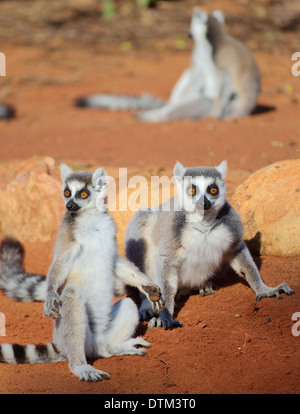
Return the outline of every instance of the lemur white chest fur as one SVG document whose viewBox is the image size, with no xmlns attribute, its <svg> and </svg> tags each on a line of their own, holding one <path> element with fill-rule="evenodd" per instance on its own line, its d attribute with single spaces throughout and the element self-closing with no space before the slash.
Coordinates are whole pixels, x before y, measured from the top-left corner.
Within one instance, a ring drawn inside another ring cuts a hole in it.
<svg viewBox="0 0 300 414">
<path fill-rule="evenodd" d="M 182 236 L 182 244 L 178 258 L 179 259 L 178 276 L 178 287 L 184 287 L 193 288 L 202 286 L 219 268 L 223 260 L 224 254 L 228 249 L 232 242 L 232 236 L 225 226 L 219 225 L 212 228 L 205 225 L 205 221 L 198 223 L 190 223 L 184 230 Z"/>
<path fill-rule="evenodd" d="M 114 280 L 112 263 L 117 251 L 115 239 L 115 228 L 110 216 L 95 209 L 87 212 L 81 217 L 78 217 L 74 233 L 74 237 L 78 243 L 79 251 L 71 270 L 68 280 L 68 284 L 77 283 L 79 287 L 88 293 L 100 289 L 110 290 Z"/>
</svg>

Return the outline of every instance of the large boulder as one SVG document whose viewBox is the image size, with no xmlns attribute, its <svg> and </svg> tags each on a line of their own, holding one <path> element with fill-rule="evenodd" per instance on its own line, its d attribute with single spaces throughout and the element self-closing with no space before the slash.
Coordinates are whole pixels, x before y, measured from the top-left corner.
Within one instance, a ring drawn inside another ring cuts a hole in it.
<svg viewBox="0 0 300 414">
<path fill-rule="evenodd" d="M 56 234 L 64 209 L 61 191 L 61 180 L 60 176 L 59 163 L 50 157 L 34 157 L 22 162 L 16 163 L 4 164 L 0 165 L 0 236 L 1 240 L 5 236 L 12 236 L 24 243 L 37 241 L 46 242 L 54 238 Z"/>
<path fill-rule="evenodd" d="M 300 159 L 295 160 L 287 160 L 277 162 L 259 170 L 253 174 L 241 185 L 235 191 L 230 201 L 233 207 L 240 213 L 244 226 L 244 238 L 251 241 L 257 253 L 264 255 L 285 256 L 300 256 Z"/>
</svg>

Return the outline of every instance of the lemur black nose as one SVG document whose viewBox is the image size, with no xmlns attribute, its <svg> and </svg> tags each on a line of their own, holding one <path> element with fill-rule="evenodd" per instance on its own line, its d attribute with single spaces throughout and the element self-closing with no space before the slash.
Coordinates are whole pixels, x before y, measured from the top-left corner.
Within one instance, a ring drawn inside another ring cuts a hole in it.
<svg viewBox="0 0 300 414">
<path fill-rule="evenodd" d="M 211 203 L 206 197 L 205 195 L 204 198 L 204 210 L 209 210 L 211 207 Z"/>
<path fill-rule="evenodd" d="M 66 205 L 67 210 L 70 211 L 76 211 L 80 208 L 77 203 L 75 203 L 71 198 L 71 201 L 70 199 Z"/>
</svg>

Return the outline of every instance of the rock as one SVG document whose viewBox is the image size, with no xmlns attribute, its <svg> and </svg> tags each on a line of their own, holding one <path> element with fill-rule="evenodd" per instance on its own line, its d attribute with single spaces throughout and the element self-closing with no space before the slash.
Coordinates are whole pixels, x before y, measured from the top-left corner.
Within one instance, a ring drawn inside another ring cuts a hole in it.
<svg viewBox="0 0 300 414">
<path fill-rule="evenodd" d="M 231 205 L 240 213 L 244 226 L 244 240 L 252 240 L 252 246 L 256 247 L 256 253 L 263 255 L 286 256 L 300 256 L 300 159 L 296 160 L 287 160 L 277 162 L 259 170 L 253 174 L 241 185 L 235 191 L 230 201 Z"/>
<path fill-rule="evenodd" d="M 60 176 L 59 163 L 50 157 L 34 157 L 25 161 L 6 165 L 2 164 L 0 167 L 0 233 L 1 240 L 4 236 L 12 236 L 24 243 L 37 241 L 46 242 L 55 237 L 64 209 L 61 191 L 61 180 Z"/>
</svg>

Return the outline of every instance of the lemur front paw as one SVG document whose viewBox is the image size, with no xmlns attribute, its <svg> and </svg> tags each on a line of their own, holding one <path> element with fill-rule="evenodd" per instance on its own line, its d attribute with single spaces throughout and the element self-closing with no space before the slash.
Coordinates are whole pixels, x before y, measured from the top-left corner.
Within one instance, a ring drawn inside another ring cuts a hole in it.
<svg viewBox="0 0 300 414">
<path fill-rule="evenodd" d="M 44 316 L 49 317 L 53 319 L 56 319 L 60 317 L 59 309 L 60 301 L 58 294 L 54 292 L 50 292 L 52 293 L 48 293 L 44 306 Z"/>
<path fill-rule="evenodd" d="M 148 286 L 144 285 L 142 287 L 149 301 L 151 301 L 152 308 L 153 312 L 155 312 L 160 313 L 164 308 L 164 303 L 161 292 L 160 288 L 156 285 L 153 284 Z"/>
<path fill-rule="evenodd" d="M 290 295 L 294 293 L 294 290 L 289 287 L 286 283 L 282 283 L 282 284 L 276 287 L 277 288 L 272 288 L 265 286 L 263 287 L 256 297 L 256 301 L 260 301 L 263 297 L 271 297 L 275 296 L 279 299 L 282 299 L 282 296 L 280 296 L 280 292 L 282 291 L 288 295 Z"/>
<path fill-rule="evenodd" d="M 158 328 L 164 327 L 167 329 L 179 327 L 183 327 L 183 324 L 179 321 L 174 320 L 167 309 L 165 307 L 158 317 L 153 317 L 149 322 L 148 327 L 152 328 L 155 327 L 160 327 Z"/>
</svg>

